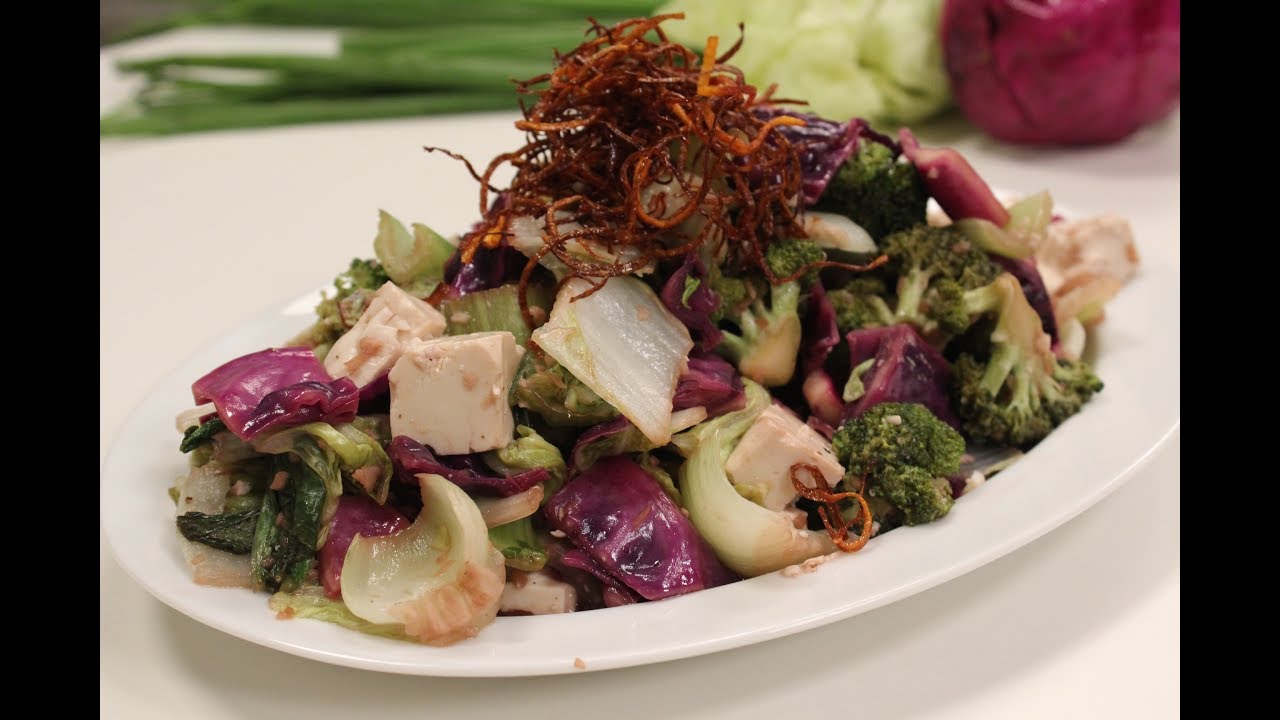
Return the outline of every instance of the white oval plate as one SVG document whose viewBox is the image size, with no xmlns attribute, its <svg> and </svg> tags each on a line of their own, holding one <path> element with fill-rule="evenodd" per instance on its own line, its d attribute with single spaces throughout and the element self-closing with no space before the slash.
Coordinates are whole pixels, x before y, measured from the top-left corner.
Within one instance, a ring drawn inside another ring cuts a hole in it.
<svg viewBox="0 0 1280 720">
<path fill-rule="evenodd" d="M 932 587 L 993 560 L 1055 528 L 1112 492 L 1177 429 L 1179 418 L 1179 335 L 1177 275 L 1171 267 L 1149 259 L 1140 274 L 1108 308 L 1108 319 L 1094 336 L 1098 372 L 1107 384 L 1103 392 L 1017 464 L 961 500 L 946 518 L 926 526 L 901 528 L 876 539 L 858 554 L 838 557 L 814 572 L 789 579 L 775 574 L 659 602 L 560 616 L 501 618 L 475 638 L 447 648 L 435 648 L 367 636 L 314 620 L 277 621 L 262 593 L 195 586 L 175 542 L 172 504 L 163 488 L 185 465 L 175 446 L 174 414 L 190 403 L 190 381 L 228 359 L 279 342 L 305 326 L 315 299 L 310 296 L 243 325 L 198 353 L 156 386 L 123 426 L 102 471 L 102 519 L 104 531 L 118 561 L 130 575 L 163 602 L 200 622 L 252 642 L 325 662 L 387 672 L 444 676 L 511 676 L 575 672 L 616 668 L 704 654 L 783 636 L 861 613 Z"/>
</svg>

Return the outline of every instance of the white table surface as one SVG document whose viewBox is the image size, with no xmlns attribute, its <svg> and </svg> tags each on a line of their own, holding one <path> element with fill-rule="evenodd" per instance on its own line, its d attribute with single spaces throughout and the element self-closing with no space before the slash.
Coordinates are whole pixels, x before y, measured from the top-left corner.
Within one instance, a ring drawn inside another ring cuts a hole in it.
<svg viewBox="0 0 1280 720">
<path fill-rule="evenodd" d="M 100 696 L 102 717 L 264 718 L 525 717 L 813 717 L 842 709 L 859 718 L 1168 718 L 1180 715 L 1180 443 L 1177 435 L 1117 492 L 1057 530 L 1006 557 L 931 590 L 827 627 L 741 649 L 644 667 L 557 677 L 489 680 L 395 676 L 337 667 L 276 652 L 210 629 L 161 604 L 124 574 L 103 542 L 100 551 Z M 101 143 L 100 458 L 104 459 L 118 427 L 157 379 L 224 332 L 331 278 L 353 255 L 367 255 L 376 207 L 416 221 L 432 200 L 417 120 L 397 120 Z M 1133 215 L 1143 251 L 1179 264 L 1180 128 L 1177 116 L 1127 142 L 1102 149 L 1036 152 L 996 145 L 957 122 L 921 130 L 924 139 L 957 145 L 996 186 L 1033 189 L 1048 167 L 1057 193 L 1080 212 L 1120 211 Z M 323 53 L 331 37 L 237 33 L 216 35 L 216 47 L 277 47 L 284 41 Z M 206 33 L 181 33 L 124 48 L 139 53 L 211 43 Z M 128 91 L 102 57 L 102 103 L 104 108 Z M 379 182 L 379 178 L 409 174 L 424 178 L 421 184 Z M 486 115 L 458 123 L 496 121 Z"/>
</svg>

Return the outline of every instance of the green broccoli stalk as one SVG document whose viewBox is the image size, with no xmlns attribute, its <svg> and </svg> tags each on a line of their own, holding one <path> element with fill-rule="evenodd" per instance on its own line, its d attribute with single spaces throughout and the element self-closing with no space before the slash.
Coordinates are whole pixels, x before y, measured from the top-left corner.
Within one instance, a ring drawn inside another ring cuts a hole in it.
<svg viewBox="0 0 1280 720">
<path fill-rule="evenodd" d="M 1036 443 L 1067 418 L 1076 413 L 1103 385 L 1086 362 L 1058 360 L 1051 349 L 1049 336 L 1044 332 L 1039 316 L 1027 300 L 1018 281 L 1012 274 L 1004 273 L 986 286 L 964 293 L 964 309 L 971 315 L 994 313 L 998 316 L 990 338 L 991 346 L 990 357 L 984 363 L 969 353 L 961 354 L 954 365 L 953 399 L 966 431 L 976 442 L 1026 447 Z"/>
<path fill-rule="evenodd" d="M 802 325 L 799 314 L 802 286 L 816 279 L 816 271 L 770 287 L 768 307 L 759 296 L 738 313 L 734 321 L 739 329 L 739 333 L 725 332 L 717 351 L 735 363 L 743 375 L 766 386 L 780 386 L 789 382 L 794 372 L 802 334 Z M 820 247 L 808 240 L 791 239 L 772 242 L 764 256 L 770 273 L 779 280 L 785 279 L 807 266 L 821 261 L 826 257 Z M 729 286 L 722 277 L 714 286 Z"/>
<path fill-rule="evenodd" d="M 864 138 L 860 141 L 858 151 L 841 166 L 824 191 L 813 209 L 838 213 L 851 219 L 865 229 L 877 241 L 892 233 L 910 228 L 925 221 L 928 196 L 918 172 L 910 163 L 898 163 L 892 148 Z"/>
<path fill-rule="evenodd" d="M 954 503 L 947 477 L 958 472 L 966 444 L 960 433 L 936 417 L 923 405 L 912 403 L 882 403 L 874 406 L 861 416 L 850 419 L 837 430 L 832 441 L 837 458 L 846 468 L 845 484 L 856 488 L 858 479 L 866 476 L 869 499 L 886 501 L 901 513 L 906 525 L 915 525 L 930 522 L 946 515 Z"/>
<path fill-rule="evenodd" d="M 855 278 L 842 288 L 826 292 L 835 313 L 837 327 L 842 335 L 854 330 L 871 327 L 882 327 L 894 324 L 895 320 L 893 310 L 885 298 L 887 291 L 886 285 L 880 278 L 868 276 L 860 276 Z"/>
<path fill-rule="evenodd" d="M 975 246 L 956 230 L 950 228 L 919 225 L 908 230 L 892 234 L 884 241 L 884 251 L 889 257 L 889 269 L 898 275 L 895 321 L 915 324 L 926 336 L 939 327 L 951 333 L 962 332 L 968 325 L 968 318 L 963 311 L 963 291 L 982 287 L 996 278 L 1001 271 L 985 252 Z"/>
</svg>

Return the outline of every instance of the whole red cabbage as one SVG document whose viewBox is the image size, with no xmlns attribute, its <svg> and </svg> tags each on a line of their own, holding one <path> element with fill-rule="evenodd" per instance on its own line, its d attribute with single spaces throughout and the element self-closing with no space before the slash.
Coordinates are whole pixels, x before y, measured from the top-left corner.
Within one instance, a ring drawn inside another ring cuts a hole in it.
<svg viewBox="0 0 1280 720">
<path fill-rule="evenodd" d="M 947 0 L 942 11 L 941 34 L 944 58 L 957 105 L 970 120 L 992 136 L 1009 142 L 1031 144 L 1096 144 L 1117 141 L 1174 110 L 1180 95 L 1180 0 Z"/>
</svg>

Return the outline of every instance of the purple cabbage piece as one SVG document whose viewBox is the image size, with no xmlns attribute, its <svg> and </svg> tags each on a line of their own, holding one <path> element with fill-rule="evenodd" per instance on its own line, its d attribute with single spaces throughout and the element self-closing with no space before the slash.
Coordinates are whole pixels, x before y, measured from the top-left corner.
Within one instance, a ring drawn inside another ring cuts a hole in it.
<svg viewBox="0 0 1280 720">
<path fill-rule="evenodd" d="M 359 409 L 358 414 L 362 415 L 373 414 L 384 414 L 389 412 L 390 395 L 389 390 L 389 373 L 383 373 L 359 389 Z"/>
<path fill-rule="evenodd" d="M 576 473 L 590 468 L 599 458 L 632 452 L 640 452 L 653 449 L 653 444 L 626 416 L 619 416 L 614 419 L 591 426 L 579 435 L 570 454 L 569 465 L 572 472 Z"/>
<path fill-rule="evenodd" d="M 444 277 L 446 284 L 450 286 L 449 298 L 494 288 L 517 281 L 529 259 L 508 244 L 505 239 L 495 248 L 479 247 L 470 263 L 461 263 L 461 253 L 456 251 L 445 264 Z"/>
<path fill-rule="evenodd" d="M 602 586 L 602 599 L 605 607 L 614 607 L 644 601 L 641 597 L 617 579 L 612 576 L 586 553 L 580 549 L 574 548 L 566 551 L 558 557 L 560 565 L 585 572 L 599 580 Z"/>
<path fill-rule="evenodd" d="M 545 543 L 547 566 L 558 578 L 572 586 L 577 594 L 576 610 L 581 611 L 644 602 L 643 598 L 636 594 L 602 568 L 584 552 L 575 547 L 566 540 L 549 537 Z"/>
<path fill-rule="evenodd" d="M 376 377 L 367 384 L 360 388 L 360 399 L 361 403 L 372 402 L 381 398 L 389 393 L 389 372 L 384 372 Z"/>
<path fill-rule="evenodd" d="M 241 437 L 248 439 L 261 433 L 313 422 L 324 422 L 335 423 L 349 422 L 355 418 L 359 405 L 359 389 L 350 378 L 343 377 L 328 383 L 309 381 L 297 383 L 268 394 L 262 398 L 255 410 L 244 422 Z"/>
<path fill-rule="evenodd" d="M 899 135 L 903 151 L 919 173 L 930 196 L 934 198 L 952 220 L 975 218 L 987 220 L 1002 228 L 1009 223 L 1010 216 L 986 183 L 962 155 L 952 148 L 924 148 L 907 128 L 901 128 Z"/>
<path fill-rule="evenodd" d="M 1038 270 L 1034 257 L 1022 259 L 1014 259 L 991 255 L 993 259 L 1004 269 L 1018 279 L 1024 294 L 1030 304 L 1040 317 L 1044 331 L 1049 334 L 1054 345 L 1058 343 L 1059 335 L 1050 295 Z"/>
<path fill-rule="evenodd" d="M 386 448 L 395 469 L 397 480 L 417 485 L 416 475 L 420 473 L 439 474 L 468 492 L 507 497 L 523 492 L 534 486 L 550 479 L 548 471 L 542 467 L 504 476 L 494 476 L 477 454 L 437 457 L 428 447 L 408 436 L 395 436 Z"/>
<path fill-rule="evenodd" d="M 664 306 L 689 329 L 697 344 L 697 348 L 707 352 L 714 349 L 722 340 L 722 333 L 711 319 L 711 314 L 720 307 L 721 301 L 718 295 L 711 289 L 707 280 L 707 269 L 697 253 L 688 253 L 683 264 L 668 278 L 660 294 Z M 686 280 L 691 278 L 698 281 L 697 288 L 690 294 L 686 305 L 684 298 Z"/>
<path fill-rule="evenodd" d="M 446 261 L 443 271 L 444 283 L 449 286 L 448 297 L 456 297 L 501 286 L 518 280 L 528 260 L 522 253 L 510 247 L 507 239 L 503 238 L 497 248 L 478 247 L 470 263 L 462 263 L 460 250 L 456 252 Z M 506 190 L 496 195 L 486 216 L 492 217 L 511 206 L 511 194 Z M 469 235 L 488 229 L 486 221 L 482 218 L 472 226 Z"/>
<path fill-rule="evenodd" d="M 673 399 L 673 410 L 677 411 L 700 406 L 706 407 L 709 419 L 745 407 L 746 401 L 744 388 L 741 377 L 731 363 L 716 355 L 706 354 L 694 354 L 689 357 L 687 371 L 679 378 Z"/>
<path fill-rule="evenodd" d="M 194 382 L 191 390 L 196 404 L 213 402 L 221 419 L 234 434 L 247 440 L 260 431 L 319 420 L 348 421 L 354 416 L 358 402 L 358 392 L 351 381 L 333 381 L 311 349 L 305 347 L 269 348 L 225 363 Z M 325 391 L 316 386 L 328 386 Z"/>
<path fill-rule="evenodd" d="M 836 428 L 815 415 L 811 415 L 806 421 L 806 425 L 817 432 L 829 442 L 833 439 Z"/>
<path fill-rule="evenodd" d="M 655 600 L 726 584 L 738 580 L 737 576 L 723 566 L 689 520 L 651 477 L 638 465 L 625 457 L 615 456 L 603 459 L 573 480 L 548 500 L 544 510 L 551 527 L 560 531 L 609 573 L 645 599 Z"/>
<path fill-rule="evenodd" d="M 816 419 L 824 425 L 839 424 L 844 404 L 825 365 L 830 354 L 841 342 L 834 309 L 820 283 L 815 283 L 811 291 L 802 343 L 803 353 L 802 369 L 804 378 L 802 392 L 811 412 L 811 420 Z"/>
<path fill-rule="evenodd" d="M 317 553 L 317 563 L 321 581 L 327 596 L 334 599 L 341 599 L 340 579 L 346 553 L 352 541 L 357 534 L 368 538 L 393 534 L 409 527 L 411 523 L 406 517 L 389 505 L 379 505 L 367 496 L 344 495 L 339 499 L 337 509 L 330 523 L 326 541 Z"/>
<path fill-rule="evenodd" d="M 953 427 L 960 429 L 961 425 L 949 403 L 950 367 L 941 354 L 922 339 L 914 327 L 908 324 L 852 330 L 846 337 L 850 355 L 850 366 L 855 368 L 870 358 L 875 360 L 862 376 L 865 392 L 858 400 L 846 406 L 843 419 L 859 416 L 875 405 L 886 402 L 917 403 L 924 405 L 937 417 Z"/>
<path fill-rule="evenodd" d="M 856 150 L 859 137 L 867 123 L 858 117 L 847 122 L 838 122 L 776 106 L 757 106 L 752 110 L 759 119 L 767 121 L 775 117 L 783 115 L 801 118 L 807 123 L 803 126 L 778 126 L 773 130 L 782 134 L 797 150 L 801 164 L 803 197 L 806 207 L 815 204 L 836 172 Z"/>
<path fill-rule="evenodd" d="M 821 283 L 815 283 L 810 293 L 808 309 L 802 344 L 804 351 L 802 370 L 806 376 L 813 371 L 823 368 L 829 355 L 841 342 L 835 311 L 823 288 Z"/>
</svg>

